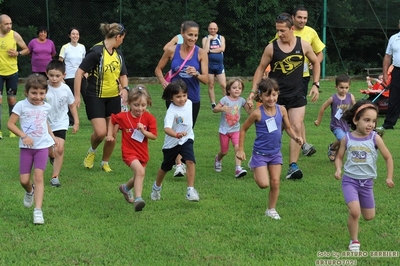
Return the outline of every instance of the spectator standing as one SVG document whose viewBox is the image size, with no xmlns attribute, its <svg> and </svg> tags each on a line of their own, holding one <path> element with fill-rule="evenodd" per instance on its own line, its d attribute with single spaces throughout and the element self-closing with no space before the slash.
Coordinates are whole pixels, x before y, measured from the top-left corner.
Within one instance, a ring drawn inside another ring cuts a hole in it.
<svg viewBox="0 0 400 266">
<path fill-rule="evenodd" d="M 48 64 L 56 54 L 56 50 L 55 46 L 53 42 L 47 38 L 48 36 L 48 29 L 42 25 L 37 31 L 38 37 L 33 39 L 29 42 L 28 47 L 30 52 L 31 58 L 32 73 L 38 73 L 44 75 L 46 78 L 46 68 Z"/>
</svg>

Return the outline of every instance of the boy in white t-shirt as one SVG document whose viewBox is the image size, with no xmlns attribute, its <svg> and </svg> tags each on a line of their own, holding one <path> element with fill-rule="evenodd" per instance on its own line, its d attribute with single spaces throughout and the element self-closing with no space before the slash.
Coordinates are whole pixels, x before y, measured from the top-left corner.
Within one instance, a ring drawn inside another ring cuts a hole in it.
<svg viewBox="0 0 400 266">
<path fill-rule="evenodd" d="M 64 152 L 64 146 L 69 123 L 68 111 L 69 109 L 74 119 L 74 124 L 72 128 L 72 133 L 75 134 L 79 129 L 79 119 L 74 97 L 68 85 L 62 82 L 65 76 L 65 67 L 64 63 L 58 60 L 53 60 L 47 65 L 46 72 L 48 79 L 48 91 L 46 95 L 46 100 L 51 106 L 51 111 L 47 118 L 52 131 L 58 141 L 58 145 L 55 149 L 50 148 L 49 153 L 50 161 L 53 165 L 53 172 L 50 184 L 54 187 L 59 187 L 60 185 L 59 176 L 63 162 Z"/>
</svg>

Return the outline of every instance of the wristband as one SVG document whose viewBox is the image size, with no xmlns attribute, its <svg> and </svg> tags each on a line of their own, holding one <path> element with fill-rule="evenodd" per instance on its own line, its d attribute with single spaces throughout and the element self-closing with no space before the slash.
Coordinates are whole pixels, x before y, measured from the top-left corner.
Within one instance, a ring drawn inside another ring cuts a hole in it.
<svg viewBox="0 0 400 266">
<path fill-rule="evenodd" d="M 319 83 L 320 82 L 313 82 L 312 86 L 313 85 L 314 85 L 319 89 L 320 88 Z"/>
<path fill-rule="evenodd" d="M 125 86 L 125 87 L 122 88 L 126 90 L 127 90 L 128 94 L 130 90 L 129 86 Z"/>
<path fill-rule="evenodd" d="M 176 133 L 176 138 L 179 139 L 180 139 L 179 134 L 181 133 Z"/>
</svg>

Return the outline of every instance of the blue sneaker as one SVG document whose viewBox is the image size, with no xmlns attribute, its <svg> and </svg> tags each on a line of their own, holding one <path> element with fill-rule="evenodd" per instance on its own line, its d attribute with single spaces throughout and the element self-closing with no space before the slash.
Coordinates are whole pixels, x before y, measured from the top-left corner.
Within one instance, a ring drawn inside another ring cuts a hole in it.
<svg viewBox="0 0 400 266">
<path fill-rule="evenodd" d="M 303 175 L 302 171 L 298 168 L 297 164 L 293 163 L 294 164 L 291 164 L 287 173 L 286 178 L 287 179 L 293 179 L 293 180 L 297 179 L 301 179 L 303 176 Z"/>
</svg>

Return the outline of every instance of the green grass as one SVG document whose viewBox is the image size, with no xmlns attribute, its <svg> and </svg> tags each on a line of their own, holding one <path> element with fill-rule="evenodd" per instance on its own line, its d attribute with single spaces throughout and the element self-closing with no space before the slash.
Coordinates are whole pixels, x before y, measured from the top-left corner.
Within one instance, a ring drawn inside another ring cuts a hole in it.
<svg viewBox="0 0 400 266">
<path fill-rule="evenodd" d="M 327 158 L 327 146 L 335 139 L 329 128 L 329 118 L 330 110 L 326 110 L 322 123 L 318 128 L 313 125 L 320 106 L 335 91 L 333 81 L 323 81 L 321 85 L 320 99 L 315 103 L 309 103 L 306 110 L 307 141 L 315 145 L 317 153 L 311 157 L 300 156 L 298 163 L 305 176 L 301 181 L 285 181 L 288 159 L 288 137 L 286 132 L 283 137 L 283 148 L 284 164 L 282 168 L 280 192 L 277 209 L 282 219 L 277 221 L 264 217 L 269 191 L 257 188 L 250 172 L 246 177 L 236 180 L 234 176 L 234 156 L 232 148 L 224 159 L 222 173 L 216 173 L 213 169 L 214 156 L 219 150 L 218 130 L 219 114 L 213 114 L 210 110 L 206 87 L 202 88 L 202 105 L 195 129 L 196 180 L 195 185 L 202 199 L 197 203 L 185 201 L 186 179 L 172 179 L 172 172 L 168 174 L 163 184 L 162 201 L 153 202 L 149 197 L 154 180 L 162 159 L 164 104 L 160 98 L 162 88 L 158 85 L 147 85 L 155 103 L 149 109 L 158 120 L 159 134 L 157 141 L 149 141 L 150 156 L 144 186 L 143 196 L 147 204 L 142 212 L 135 213 L 132 205 L 127 204 L 117 187 L 131 178 L 132 172 L 121 160 L 120 139 L 110 161 L 113 173 L 105 173 L 100 170 L 101 153 L 97 156 L 94 169 L 84 169 L 82 162 L 88 148 L 91 126 L 85 115 L 83 106 L 79 110 L 81 121 L 80 131 L 75 135 L 67 134 L 65 160 L 60 178 L 62 186 L 58 188 L 50 188 L 51 164 L 45 172 L 45 194 L 43 206 L 45 225 L 36 227 L 32 222 L 32 209 L 25 209 L 22 203 L 24 192 L 19 183 L 19 158 L 18 139 L 8 138 L 7 122 L 7 105 L 3 96 L 3 129 L 4 139 L 0 141 L 1 204 L 0 211 L 0 265 L 246 265 L 315 265 L 319 252 L 341 252 L 347 249 L 349 238 L 347 227 L 347 210 L 341 191 L 341 183 L 334 178 L 334 165 Z M 388 189 L 385 184 L 385 163 L 380 156 L 378 163 L 378 178 L 375 183 L 376 215 L 374 220 L 366 222 L 361 219 L 359 237 L 363 251 L 400 251 L 400 237 L 399 228 L 400 208 L 398 202 L 400 195 L 398 188 Z M 384 139 L 393 156 L 395 163 L 395 177 L 399 172 L 396 167 L 399 160 L 398 129 L 386 132 Z M 367 258 L 346 258 L 358 261 L 358 265 L 397 265 L 400 258 Z M 352 83 L 352 91 L 358 100 L 363 97 L 358 91 L 366 86 L 364 81 Z M 254 138 L 254 128 L 251 128 L 246 141 L 246 155 L 250 155 Z M 244 98 L 248 95 L 251 83 L 246 83 Z M 18 98 L 22 99 L 22 86 Z M 247 117 L 243 111 L 242 122 Z M 330 259 L 330 254 L 321 259 Z M 384 121 L 381 117 L 378 126 Z"/>
</svg>

